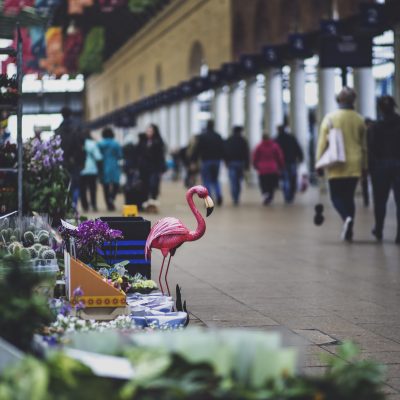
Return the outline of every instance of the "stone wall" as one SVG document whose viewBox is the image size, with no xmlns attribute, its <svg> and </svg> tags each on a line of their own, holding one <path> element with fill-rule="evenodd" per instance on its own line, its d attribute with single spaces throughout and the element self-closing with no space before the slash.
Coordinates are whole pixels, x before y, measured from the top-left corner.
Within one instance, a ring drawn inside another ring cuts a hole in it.
<svg viewBox="0 0 400 400">
<path fill-rule="evenodd" d="M 105 63 L 103 73 L 92 76 L 88 79 L 86 85 L 87 119 L 93 119 L 154 93 L 162 89 L 170 87 L 200 73 L 200 65 L 202 61 L 211 68 L 218 68 L 221 63 L 232 59 L 231 28 L 231 0 L 173 0 L 170 5 L 153 20 L 141 31 L 130 40 Z"/>
<path fill-rule="evenodd" d="M 359 2 L 372 0 L 174 0 L 165 9 L 132 38 L 105 63 L 103 73 L 91 76 L 86 82 L 86 118 L 92 120 L 116 109 L 179 83 L 199 74 L 201 63 L 207 64 L 209 68 L 219 68 L 222 63 L 237 60 L 241 54 L 259 52 L 263 45 L 285 43 L 290 32 L 306 32 L 319 29 L 320 20 L 335 15 L 343 19 L 358 12 Z"/>
</svg>

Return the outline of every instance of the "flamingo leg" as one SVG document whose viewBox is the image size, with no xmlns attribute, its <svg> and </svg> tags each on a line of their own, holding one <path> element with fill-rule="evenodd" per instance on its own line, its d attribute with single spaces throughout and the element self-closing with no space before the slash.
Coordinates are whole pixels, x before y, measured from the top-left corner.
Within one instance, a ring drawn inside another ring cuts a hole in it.
<svg viewBox="0 0 400 400">
<path fill-rule="evenodd" d="M 163 295 L 164 293 L 164 292 L 161 282 L 162 273 L 166 256 L 164 256 L 163 259 L 162 264 L 160 269 L 159 278 L 159 283 L 160 289 Z"/>
<path fill-rule="evenodd" d="M 170 294 L 170 290 L 169 288 L 167 276 L 168 276 L 169 268 L 171 260 L 172 254 L 170 254 L 165 275 L 165 282 L 167 287 L 168 295 L 168 296 L 172 295 Z"/>
</svg>

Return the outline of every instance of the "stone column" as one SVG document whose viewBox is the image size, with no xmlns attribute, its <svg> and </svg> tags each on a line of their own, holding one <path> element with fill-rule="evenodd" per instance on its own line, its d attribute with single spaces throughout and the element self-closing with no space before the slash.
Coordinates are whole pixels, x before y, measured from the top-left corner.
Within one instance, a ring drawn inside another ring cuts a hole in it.
<svg viewBox="0 0 400 400">
<path fill-rule="evenodd" d="M 199 104 L 197 97 L 194 97 L 190 99 L 190 105 L 189 103 L 190 111 L 190 136 L 198 135 L 201 131 L 200 121 L 199 114 L 200 111 Z"/>
<path fill-rule="evenodd" d="M 179 125 L 178 117 L 179 119 L 178 107 L 176 103 L 174 103 L 169 106 L 168 112 L 169 116 L 169 146 L 170 150 L 174 151 L 175 150 L 179 147 L 180 142 L 179 141 Z"/>
<path fill-rule="evenodd" d="M 365 118 L 376 119 L 377 114 L 376 109 L 375 81 L 372 72 L 372 68 L 368 67 L 364 68 L 360 68 L 354 69 L 354 88 L 357 94 L 356 105 L 356 110 Z"/>
<path fill-rule="evenodd" d="M 248 141 L 250 149 L 254 149 L 255 146 L 260 142 L 262 135 L 261 108 L 258 99 L 258 95 L 257 81 L 256 77 L 252 77 L 246 81 L 245 96 L 245 116 L 244 133 Z"/>
<path fill-rule="evenodd" d="M 181 148 L 188 145 L 190 135 L 191 123 L 191 112 L 190 101 L 184 98 L 179 104 L 179 147 Z"/>
<path fill-rule="evenodd" d="M 318 108 L 318 126 L 325 115 L 333 111 L 337 108 L 335 97 L 335 68 L 320 68 L 318 72 L 318 95 L 319 99 Z"/>
<path fill-rule="evenodd" d="M 168 117 L 169 115 L 167 106 L 162 106 L 160 109 L 160 132 L 163 139 L 167 144 L 169 141 L 169 124 Z"/>
<path fill-rule="evenodd" d="M 271 136 L 276 136 L 277 126 L 283 124 L 284 114 L 283 110 L 282 87 L 282 79 L 281 70 L 278 68 L 271 68 L 266 71 L 265 76 L 265 99 L 264 122 L 264 129 L 269 132 Z"/>
<path fill-rule="evenodd" d="M 308 112 L 305 101 L 305 73 L 303 60 L 295 60 L 291 63 L 290 80 L 290 127 L 292 132 L 297 138 L 303 149 L 306 161 L 308 167 L 309 151 L 309 143 L 308 120 Z"/>
<path fill-rule="evenodd" d="M 229 123 L 228 119 L 229 115 L 228 108 L 228 96 L 225 89 L 222 87 L 215 90 L 214 94 L 213 111 L 213 117 L 215 121 L 215 128 L 218 133 L 220 133 L 223 138 L 227 138 L 229 135 L 229 129 L 228 125 Z"/>
<path fill-rule="evenodd" d="M 228 137 L 231 133 L 232 127 L 236 125 L 244 126 L 244 101 L 242 88 L 241 88 L 239 83 L 234 83 L 230 85 L 228 93 L 228 107 L 229 111 L 228 124 Z"/>
</svg>

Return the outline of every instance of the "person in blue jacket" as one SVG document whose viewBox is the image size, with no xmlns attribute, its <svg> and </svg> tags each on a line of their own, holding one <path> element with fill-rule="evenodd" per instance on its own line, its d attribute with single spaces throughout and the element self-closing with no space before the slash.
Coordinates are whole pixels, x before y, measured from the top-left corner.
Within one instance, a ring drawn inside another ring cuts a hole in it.
<svg viewBox="0 0 400 400">
<path fill-rule="evenodd" d="M 98 146 L 91 136 L 90 131 L 84 131 L 84 147 L 86 155 L 85 165 L 81 172 L 80 183 L 80 197 L 83 210 L 87 213 L 89 206 L 87 196 L 88 190 L 90 194 L 90 200 L 93 211 L 97 212 L 97 197 L 96 195 L 97 179 L 101 165 L 102 156 Z"/>
<path fill-rule="evenodd" d="M 114 139 L 114 131 L 110 128 L 105 128 L 102 132 L 103 139 L 100 141 L 98 145 L 102 155 L 103 162 L 103 166 L 101 180 L 103 185 L 106 204 L 109 211 L 115 210 L 114 201 L 119 189 L 120 171 L 119 160 L 123 157 L 121 145 Z"/>
</svg>

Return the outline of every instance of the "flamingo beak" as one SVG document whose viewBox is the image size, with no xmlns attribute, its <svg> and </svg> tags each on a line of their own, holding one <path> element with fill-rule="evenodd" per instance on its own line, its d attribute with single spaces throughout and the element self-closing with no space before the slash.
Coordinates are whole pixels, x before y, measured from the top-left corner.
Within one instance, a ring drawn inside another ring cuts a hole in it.
<svg viewBox="0 0 400 400">
<path fill-rule="evenodd" d="M 209 196 L 208 195 L 205 199 L 205 203 L 207 211 L 207 212 L 206 216 L 208 217 L 212 213 L 214 208 L 214 204 L 212 198 Z"/>
</svg>

